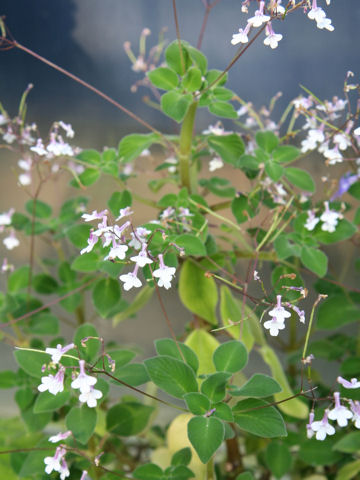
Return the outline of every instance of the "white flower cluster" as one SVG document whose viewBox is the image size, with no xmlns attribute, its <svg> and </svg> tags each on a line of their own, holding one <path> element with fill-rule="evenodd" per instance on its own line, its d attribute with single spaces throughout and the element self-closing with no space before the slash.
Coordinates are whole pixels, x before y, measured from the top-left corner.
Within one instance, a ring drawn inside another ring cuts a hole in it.
<svg viewBox="0 0 360 480">
<path fill-rule="evenodd" d="M 63 391 L 64 387 L 65 367 L 59 363 L 63 354 L 75 347 L 73 343 L 63 347 L 59 344 L 56 348 L 46 348 L 46 353 L 50 354 L 52 359 L 52 364 L 59 364 L 59 369 L 55 375 L 50 374 L 41 378 L 41 384 L 37 387 L 40 392 L 47 391 L 54 395 Z M 102 392 L 93 388 L 97 381 L 97 378 L 90 376 L 85 373 L 85 360 L 79 360 L 79 375 L 72 381 L 71 386 L 74 389 L 79 389 L 80 393 L 79 400 L 81 403 L 85 403 L 91 408 L 96 407 L 98 399 L 102 398 Z"/>
<path fill-rule="evenodd" d="M 349 419 L 353 421 L 355 428 L 360 429 L 360 402 L 358 401 L 346 400 L 350 407 L 350 409 L 341 404 L 339 392 L 334 392 L 334 408 L 330 409 L 326 409 L 322 420 L 318 421 L 314 421 L 314 411 L 311 412 L 309 418 L 309 422 L 306 426 L 307 432 L 307 437 L 311 438 L 315 435 L 316 440 L 324 441 L 327 435 L 331 436 L 335 434 L 335 430 L 334 426 L 330 424 L 328 420 L 336 421 L 339 427 L 347 427 Z M 337 380 L 343 387 L 349 389 L 360 388 L 360 382 L 355 377 L 349 381 L 339 376 Z"/>
<path fill-rule="evenodd" d="M 122 274 L 119 278 L 123 282 L 124 290 L 128 291 L 133 288 L 140 288 L 142 283 L 138 276 L 138 269 L 154 263 L 155 258 L 150 255 L 148 248 L 147 238 L 152 232 L 144 227 L 139 227 L 130 232 L 131 240 L 127 240 L 124 235 L 125 231 L 132 227 L 132 223 L 128 220 L 121 225 L 108 225 L 107 209 L 100 212 L 95 211 L 90 214 L 83 214 L 82 217 L 86 222 L 97 220 L 101 220 L 96 229 L 91 230 L 87 245 L 79 254 L 90 253 L 100 238 L 103 247 L 111 247 L 109 253 L 104 259 L 113 261 L 117 259 L 121 260 L 125 260 L 129 247 L 139 251 L 138 254 L 130 257 L 130 261 L 134 262 L 135 266 L 133 271 L 126 274 Z M 153 277 L 157 279 L 158 286 L 167 289 L 171 288 L 171 282 L 175 274 L 176 269 L 165 265 L 163 255 L 159 254 L 157 257 L 160 267 L 152 272 Z M 161 220 L 166 224 L 175 211 L 172 207 L 168 207 L 160 216 Z M 186 228 L 186 217 L 192 216 L 188 209 L 180 207 L 180 211 L 179 215 L 184 224 L 184 228 Z M 115 221 L 118 221 L 132 214 L 130 207 L 120 209 L 119 215 Z"/>
<path fill-rule="evenodd" d="M 268 312 L 272 319 L 264 322 L 264 328 L 268 330 L 271 336 L 277 336 L 279 333 L 279 331 L 285 329 L 285 319 L 291 317 L 291 313 L 282 306 L 282 295 L 277 295 L 277 303 L 276 307 Z M 301 323 L 305 323 L 305 313 L 295 306 L 288 303 L 287 304 L 288 307 L 293 309 L 297 314 Z"/>
<path fill-rule="evenodd" d="M 325 208 L 324 212 L 322 213 L 320 217 L 316 217 L 314 210 L 308 210 L 308 217 L 306 221 L 304 226 L 307 230 L 312 231 L 321 220 L 322 223 L 321 230 L 326 231 L 332 234 L 336 229 L 339 220 L 343 218 L 343 216 L 340 212 L 333 210 L 329 209 L 329 202 L 324 202 Z"/>
<path fill-rule="evenodd" d="M 3 239 L 3 243 L 7 250 L 11 250 L 17 247 L 20 243 L 18 239 L 15 234 L 15 230 L 9 226 L 12 224 L 12 217 L 15 211 L 12 207 L 8 212 L 4 212 L 0 214 L 0 233 L 4 232 L 8 235 Z"/>
<path fill-rule="evenodd" d="M 245 44 L 249 42 L 249 34 L 252 28 L 256 28 L 260 27 L 264 24 L 266 24 L 265 31 L 266 38 L 264 39 L 263 43 L 273 49 L 277 48 L 278 44 L 282 40 L 283 36 L 274 32 L 271 21 L 274 19 L 280 18 L 288 12 L 285 9 L 281 4 L 281 0 L 270 0 L 266 8 L 265 4 L 265 0 L 261 0 L 259 4 L 259 8 L 254 12 L 254 16 L 248 18 L 247 23 L 245 28 L 240 28 L 238 33 L 233 34 L 231 42 L 232 45 Z M 327 18 L 324 10 L 317 6 L 317 0 L 312 0 L 311 8 L 307 15 L 310 20 L 315 20 L 318 28 L 333 31 L 334 29 L 331 23 L 331 19 Z M 242 12 L 247 14 L 250 0 L 244 0 L 242 4 Z M 292 6 L 295 10 L 302 2 L 297 3 L 293 0 Z M 327 0 L 327 4 L 330 4 L 329 0 Z M 306 8 L 304 10 L 306 13 Z"/>
</svg>

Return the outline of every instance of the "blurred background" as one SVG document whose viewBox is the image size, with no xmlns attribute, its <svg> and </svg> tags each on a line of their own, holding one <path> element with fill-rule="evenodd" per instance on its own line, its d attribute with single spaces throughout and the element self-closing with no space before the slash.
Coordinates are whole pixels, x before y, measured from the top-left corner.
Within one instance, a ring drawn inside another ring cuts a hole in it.
<svg viewBox="0 0 360 480">
<path fill-rule="evenodd" d="M 170 42 L 176 37 L 170 0 L 1 0 L 0 15 L 6 16 L 6 23 L 17 41 L 90 83 L 136 113 L 157 128 L 173 133 L 175 126 L 163 116 L 143 103 L 142 97 L 149 92 L 140 86 L 135 95 L 129 88 L 143 75 L 133 71 L 123 47 L 124 41 L 130 41 L 136 56 L 138 52 L 139 37 L 143 28 L 148 27 L 152 33 L 147 39 L 148 48 L 156 44 L 159 32 L 166 26 L 165 38 Z M 335 28 L 334 32 L 320 30 L 300 10 L 289 16 L 285 22 L 274 22 L 274 29 L 284 37 L 275 51 L 263 45 L 261 37 L 231 70 L 228 85 L 246 101 L 251 101 L 257 108 L 266 103 L 279 91 L 284 92 L 277 105 L 279 111 L 283 110 L 290 100 L 302 92 L 300 85 L 304 85 L 320 98 L 342 97 L 343 82 L 347 71 L 352 70 L 358 78 L 360 71 L 360 0 L 334 0 L 327 7 L 324 0 L 319 0 L 319 6 L 324 7 Z M 76 134 L 73 144 L 85 148 L 115 147 L 122 136 L 132 131 L 144 132 L 143 127 L 91 92 L 30 56 L 18 50 L 0 52 L 0 100 L 10 115 L 15 115 L 21 95 L 29 83 L 35 84 L 28 98 L 28 121 L 36 121 L 44 138 L 52 122 L 57 119 L 72 124 Z M 246 25 L 247 14 L 241 13 L 241 0 L 223 0 L 211 10 L 203 41 L 203 49 L 209 60 L 209 68 L 223 69 L 238 50 L 230 42 L 233 34 Z M 151 339 L 169 335 L 164 323 L 159 317 L 158 303 L 155 297 L 146 310 L 138 320 L 121 325 L 118 337 L 124 343 L 143 343 L 151 354 Z M 196 46 L 204 13 L 204 6 L 201 0 L 177 0 L 181 37 Z M 0 212 L 6 211 L 12 206 L 22 211 L 25 198 L 16 187 L 16 178 L 10 170 L 15 159 L 0 150 L 0 186 L 2 194 Z M 189 316 L 175 298 L 175 292 L 165 292 L 164 300 L 171 314 L 176 331 L 181 331 Z M 60 204 L 69 193 L 64 182 L 46 187 L 43 198 L 51 204 Z M 89 195 L 96 195 L 90 207 L 102 208 L 115 187 L 104 183 L 89 190 Z M 2 362 L 5 368 L 15 368 L 11 348 L 3 347 Z M 110 322 L 97 320 L 97 324 L 106 337 L 110 338 L 113 333 Z M 154 213 L 142 207 L 136 221 L 148 220 Z M 26 261 L 28 254 L 28 245 L 23 244 L 19 262 Z M 198 129 L 205 129 L 209 121 L 205 114 L 200 117 Z"/>
</svg>

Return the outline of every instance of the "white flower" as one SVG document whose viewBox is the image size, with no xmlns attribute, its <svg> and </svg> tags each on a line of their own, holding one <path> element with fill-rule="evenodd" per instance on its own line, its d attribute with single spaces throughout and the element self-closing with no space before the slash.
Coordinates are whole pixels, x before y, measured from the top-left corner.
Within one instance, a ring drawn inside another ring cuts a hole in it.
<svg viewBox="0 0 360 480">
<path fill-rule="evenodd" d="M 320 219 L 323 223 L 321 227 L 322 231 L 327 231 L 330 233 L 334 232 L 338 223 L 338 220 L 342 218 L 342 214 L 336 211 L 332 210 L 329 209 L 329 205 L 328 202 L 324 202 L 325 208 L 325 212 L 321 215 Z"/>
<path fill-rule="evenodd" d="M 80 217 L 83 218 L 85 222 L 88 222 L 97 219 L 103 219 L 104 217 L 108 212 L 106 209 L 98 213 L 95 209 L 91 214 L 87 214 L 85 213 Z"/>
<path fill-rule="evenodd" d="M 90 235 L 87 241 L 88 243 L 88 245 L 80 251 L 80 255 L 82 255 L 85 253 L 90 253 L 93 249 L 93 248 L 98 241 L 98 239 L 99 237 L 95 235 L 93 231 L 90 231 Z"/>
<path fill-rule="evenodd" d="M 47 155 L 48 152 L 46 150 L 44 146 L 41 138 L 40 137 L 37 141 L 36 145 L 32 147 L 30 147 L 30 150 L 40 156 L 44 156 Z"/>
<path fill-rule="evenodd" d="M 316 421 L 311 423 L 311 428 L 315 433 L 316 431 L 316 439 L 321 441 L 325 440 L 327 434 L 328 435 L 334 435 L 335 433 L 335 428 L 331 425 L 328 422 L 328 410 L 326 410 L 324 414 L 323 419 L 320 421 Z"/>
<path fill-rule="evenodd" d="M 141 250 L 142 244 L 146 242 L 146 241 L 145 237 L 151 233 L 151 231 L 147 229 L 142 227 L 137 227 L 134 234 L 132 231 L 131 234 L 132 240 L 127 244 L 137 250 Z"/>
<path fill-rule="evenodd" d="M 359 136 L 360 136 L 360 127 L 357 127 L 353 132 L 354 135 Z"/>
<path fill-rule="evenodd" d="M 140 252 L 137 256 L 130 257 L 130 260 L 136 263 L 139 267 L 143 268 L 145 265 L 153 263 L 153 261 L 148 257 L 146 249 L 147 249 L 147 245 L 148 244 L 144 243 L 142 244 L 142 248 Z"/>
<path fill-rule="evenodd" d="M 350 400 L 350 405 L 353 416 L 352 421 L 353 421 L 356 428 L 359 429 L 360 429 L 360 402 L 358 401 L 353 402 L 355 401 Z"/>
<path fill-rule="evenodd" d="M 73 129 L 71 125 L 72 124 L 65 124 L 62 120 L 61 122 L 60 120 L 59 125 L 66 133 L 66 136 L 69 138 L 73 138 L 75 134 Z"/>
<path fill-rule="evenodd" d="M 71 382 L 71 387 L 75 389 L 79 389 L 81 393 L 88 393 L 93 385 L 98 381 L 95 377 L 90 376 L 85 373 L 85 361 L 83 360 L 79 360 L 80 372 L 77 378 Z"/>
<path fill-rule="evenodd" d="M 127 207 L 120 209 L 119 214 L 115 221 L 118 221 L 126 216 L 128 216 L 134 213 L 131 209 L 131 207 L 127 206 L 129 207 Z"/>
<path fill-rule="evenodd" d="M 69 344 L 63 347 L 62 346 L 61 344 L 58 344 L 56 348 L 46 348 L 46 353 L 50 354 L 52 359 L 52 362 L 56 364 L 59 363 L 60 360 L 62 356 L 63 355 L 68 351 L 75 347 L 76 346 L 72 343 Z"/>
<path fill-rule="evenodd" d="M 123 245 L 119 244 L 111 248 L 110 252 L 109 253 L 104 259 L 105 260 L 113 260 L 117 258 L 121 260 L 125 259 L 126 255 L 126 251 L 128 250 L 128 246 L 127 245 Z"/>
<path fill-rule="evenodd" d="M 48 391 L 54 395 L 63 391 L 64 389 L 64 380 L 65 368 L 61 366 L 55 376 L 50 374 L 50 375 L 42 377 L 41 380 L 42 383 L 37 387 L 40 392 Z"/>
<path fill-rule="evenodd" d="M 223 167 L 225 165 L 220 157 L 214 157 L 209 163 L 209 171 L 212 172 Z"/>
<path fill-rule="evenodd" d="M 333 409 L 328 412 L 328 418 L 332 420 L 336 420 L 339 426 L 342 427 L 346 427 L 348 423 L 348 420 L 352 418 L 353 417 L 353 413 L 348 409 L 340 404 L 340 393 L 338 392 L 334 392 L 335 406 Z"/>
<path fill-rule="evenodd" d="M 349 381 L 340 376 L 337 377 L 337 382 L 341 384 L 344 388 L 351 389 L 353 389 L 360 388 L 360 381 L 357 380 L 357 378 L 353 378 Z"/>
<path fill-rule="evenodd" d="M 268 22 L 266 26 L 266 31 L 265 29 L 266 37 L 263 42 L 266 46 L 270 46 L 273 49 L 277 48 L 278 44 L 278 42 L 284 37 L 280 34 L 276 34 L 273 30 L 272 27 L 271 22 Z"/>
<path fill-rule="evenodd" d="M 304 226 L 308 231 L 312 231 L 320 220 L 320 218 L 316 217 L 314 211 L 312 210 L 310 210 L 306 213 L 308 213 L 308 217 L 304 225 Z"/>
<path fill-rule="evenodd" d="M 60 463 L 62 459 L 66 453 L 65 449 L 61 447 L 57 447 L 54 457 L 45 457 L 44 460 L 45 465 L 46 463 L 45 472 L 50 475 L 52 471 L 60 472 L 62 468 L 61 464 Z"/>
<path fill-rule="evenodd" d="M 79 401 L 82 403 L 87 403 L 87 404 L 89 408 L 93 408 L 97 406 L 97 400 L 101 398 L 103 395 L 101 391 L 93 388 L 94 387 L 90 387 L 90 390 L 87 392 L 81 393 L 79 397 Z"/>
<path fill-rule="evenodd" d="M 12 130 L 10 126 L 7 131 L 3 136 L 3 139 L 6 143 L 11 144 L 16 140 L 16 135 L 14 135 Z"/>
<path fill-rule="evenodd" d="M 248 23 L 245 29 L 240 28 L 238 33 L 233 34 L 232 37 L 231 43 L 232 45 L 236 45 L 240 43 L 244 44 L 248 43 L 248 35 L 250 28 L 251 24 L 249 23 Z"/>
<path fill-rule="evenodd" d="M 312 428 L 312 424 L 314 419 L 314 412 L 312 411 L 310 411 L 309 417 L 309 421 L 307 425 L 306 426 L 307 434 L 307 438 L 310 439 L 314 436 L 315 432 Z"/>
<path fill-rule="evenodd" d="M 60 480 L 65 480 L 66 477 L 70 476 L 70 472 L 68 468 L 67 464 L 64 458 L 61 459 L 60 471 L 59 469 L 60 476 Z"/>
<path fill-rule="evenodd" d="M 334 134 L 333 142 L 339 146 L 337 147 L 341 150 L 346 150 L 350 145 L 351 147 L 351 142 L 346 134 L 339 133 L 335 135 Z"/>
<path fill-rule="evenodd" d="M 12 220 L 12 216 L 15 210 L 12 208 L 7 212 L 3 212 L 5 213 L 0 214 L 0 226 L 5 226 L 10 225 Z"/>
<path fill-rule="evenodd" d="M 17 247 L 20 243 L 18 239 L 16 238 L 14 230 L 11 230 L 10 235 L 3 239 L 3 243 L 8 250 L 11 250 Z"/>
<path fill-rule="evenodd" d="M 329 165 L 333 165 L 337 163 L 342 163 L 343 161 L 343 157 L 341 153 L 339 151 L 339 147 L 337 146 L 332 149 L 330 149 L 326 147 L 325 148 L 321 150 L 319 148 L 320 153 L 324 153 L 323 154 L 329 161 Z"/>
<path fill-rule="evenodd" d="M 61 432 L 56 435 L 49 437 L 48 441 L 52 443 L 57 443 L 60 441 L 67 439 L 73 433 L 69 430 L 67 431 L 61 434 Z"/>
<path fill-rule="evenodd" d="M 259 9 L 255 11 L 255 16 L 248 19 L 248 23 L 254 27 L 259 27 L 264 23 L 269 21 L 270 20 L 270 16 L 264 14 L 265 1 L 261 0 L 260 2 Z"/>
<path fill-rule="evenodd" d="M 317 21 L 317 28 L 322 29 L 326 29 L 329 31 L 334 31 L 334 27 L 331 23 L 331 19 L 325 17 L 323 18 L 322 18 Z"/>
<path fill-rule="evenodd" d="M 168 290 L 171 286 L 171 282 L 176 271 L 176 267 L 169 267 L 165 265 L 163 259 L 163 255 L 159 253 L 159 259 L 160 265 L 159 269 L 158 269 L 153 272 L 153 276 L 157 278 L 158 278 L 158 285 L 159 287 L 163 287 Z"/>
<path fill-rule="evenodd" d="M 315 7 L 310 10 L 307 15 L 309 19 L 314 20 L 317 22 L 323 18 L 327 17 L 326 16 L 326 12 L 325 14 L 324 10 L 319 7 Z"/>
<path fill-rule="evenodd" d="M 290 317 L 291 313 L 286 310 L 281 304 L 281 295 L 277 295 L 277 306 L 269 312 L 269 316 L 273 317 L 272 320 L 269 320 L 264 323 L 264 328 L 269 330 L 271 336 L 277 336 L 280 330 L 285 329 L 285 319 Z"/>
<path fill-rule="evenodd" d="M 130 272 L 127 274 L 122 275 L 119 277 L 122 282 L 124 282 L 124 290 L 127 291 L 134 287 L 139 289 L 142 285 L 141 280 L 137 278 L 137 273 L 139 266 L 140 265 L 136 264 L 133 272 Z"/>
<path fill-rule="evenodd" d="M 18 180 L 21 186 L 27 186 L 31 184 L 31 175 L 28 173 L 24 173 L 19 175 Z"/>
</svg>

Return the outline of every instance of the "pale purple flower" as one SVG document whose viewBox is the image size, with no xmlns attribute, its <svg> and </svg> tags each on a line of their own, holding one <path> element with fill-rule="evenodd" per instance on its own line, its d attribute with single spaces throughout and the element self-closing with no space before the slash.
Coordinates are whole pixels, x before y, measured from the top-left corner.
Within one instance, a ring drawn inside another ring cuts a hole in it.
<svg viewBox="0 0 360 480">
<path fill-rule="evenodd" d="M 16 209 L 12 208 L 7 212 L 1 213 L 0 216 L 0 226 L 7 226 L 11 224 L 12 220 L 12 216 Z"/>
<path fill-rule="evenodd" d="M 142 244 L 146 242 L 146 238 L 145 237 L 149 235 L 151 231 L 143 227 L 140 227 L 136 228 L 135 233 L 131 231 L 131 235 L 132 239 L 128 244 L 129 246 L 135 248 L 133 249 L 139 250 L 142 248 Z"/>
<path fill-rule="evenodd" d="M 140 265 L 136 264 L 133 272 L 129 272 L 128 274 L 124 274 L 119 277 L 122 282 L 124 282 L 124 290 L 127 291 L 134 287 L 136 288 L 140 288 L 142 286 L 142 282 L 140 280 L 137 276 L 137 274 L 139 266 Z"/>
<path fill-rule="evenodd" d="M 10 125 L 7 130 L 8 131 L 3 134 L 3 139 L 6 143 L 11 144 L 16 140 L 16 135 L 14 134 L 12 129 Z"/>
<path fill-rule="evenodd" d="M 315 433 L 316 431 L 316 439 L 321 441 L 325 440 L 326 436 L 329 435 L 334 435 L 335 433 L 335 428 L 331 425 L 329 424 L 328 419 L 328 410 L 325 410 L 323 418 L 321 421 L 316 421 L 311 423 L 311 428 Z"/>
<path fill-rule="evenodd" d="M 302 141 L 301 144 L 302 147 L 301 150 L 302 153 L 305 153 L 310 150 L 314 150 L 317 146 L 318 143 L 323 143 L 325 139 L 325 136 L 322 130 L 323 129 L 316 128 L 312 128 L 308 131 L 308 135 L 307 138 Z"/>
<path fill-rule="evenodd" d="M 1 268 L 1 272 L 4 273 L 10 272 L 14 271 L 15 268 L 13 264 L 9 264 L 7 258 L 4 258 Z"/>
<path fill-rule="evenodd" d="M 306 426 L 307 434 L 307 438 L 310 439 L 314 436 L 315 432 L 312 428 L 312 424 L 314 420 L 314 412 L 312 411 L 310 411 L 309 417 L 309 421 L 307 425 Z"/>
<path fill-rule="evenodd" d="M 268 313 L 273 319 L 268 321 L 264 322 L 264 328 L 269 330 L 271 336 L 277 336 L 280 330 L 285 329 L 285 319 L 290 317 L 291 313 L 286 310 L 281 304 L 281 295 L 277 295 L 277 306 Z"/>
<path fill-rule="evenodd" d="M 46 348 L 46 353 L 50 354 L 52 358 L 52 362 L 56 364 L 57 362 L 58 364 L 62 356 L 63 355 L 70 350 L 75 347 L 74 343 L 71 343 L 63 347 L 62 346 L 61 344 L 58 344 L 56 348 Z"/>
<path fill-rule="evenodd" d="M 164 264 L 163 256 L 164 255 L 160 254 L 158 255 L 160 264 L 159 268 L 154 271 L 153 274 L 154 277 L 158 278 L 158 285 L 159 287 L 163 287 L 168 290 L 171 286 L 171 282 L 176 271 L 176 267 L 169 267 Z"/>
<path fill-rule="evenodd" d="M 88 472 L 85 470 L 84 469 L 80 478 L 80 480 L 86 480 Z"/>
<path fill-rule="evenodd" d="M 80 393 L 79 400 L 81 403 L 85 403 L 87 404 L 89 408 L 93 408 L 97 406 L 97 400 L 101 398 L 102 398 L 103 395 L 101 391 L 96 389 L 92 387 L 89 388 L 91 389 L 87 392 Z"/>
<path fill-rule="evenodd" d="M 265 1 L 261 0 L 259 5 L 259 9 L 255 11 L 255 13 L 254 17 L 249 18 L 248 21 L 249 24 L 254 27 L 259 27 L 264 23 L 269 21 L 270 20 L 270 16 L 264 14 Z"/>
<path fill-rule="evenodd" d="M 83 360 L 79 360 L 80 372 L 76 379 L 72 381 L 71 386 L 71 387 L 75 389 L 79 389 L 81 393 L 88 393 L 93 385 L 98 381 L 95 377 L 90 376 L 85 373 L 85 361 Z"/>
<path fill-rule="evenodd" d="M 75 134 L 73 129 L 71 125 L 72 124 L 67 124 L 62 121 L 59 121 L 59 126 L 65 131 L 66 135 L 66 137 L 71 138 L 73 138 Z"/>
<path fill-rule="evenodd" d="M 103 219 L 103 218 L 108 212 L 108 210 L 106 208 L 105 210 L 98 212 L 95 209 L 91 214 L 87 214 L 85 213 L 80 217 L 84 219 L 85 223 L 86 222 L 92 221 L 98 219 Z"/>
<path fill-rule="evenodd" d="M 342 133 L 337 133 L 339 134 L 335 134 L 333 138 L 333 142 L 337 145 L 340 150 L 346 150 L 350 145 L 351 147 L 351 142 L 349 138 L 346 134 Z"/>
<path fill-rule="evenodd" d="M 70 470 L 69 472 L 68 466 L 64 458 L 61 459 L 59 474 L 60 472 L 60 480 L 66 480 L 64 479 L 70 476 Z"/>
<path fill-rule="evenodd" d="M 353 416 L 352 412 L 347 408 L 341 405 L 340 402 L 340 393 L 338 392 L 334 392 L 335 407 L 331 410 L 328 413 L 328 418 L 331 420 L 336 420 L 338 424 L 340 427 L 344 427 L 348 425 L 348 420 L 352 418 Z"/>
<path fill-rule="evenodd" d="M 163 220 L 165 220 L 171 216 L 175 213 L 175 209 L 171 207 L 167 207 L 160 215 L 160 218 Z"/>
<path fill-rule="evenodd" d="M 307 212 L 308 216 L 308 217 L 304 225 L 304 226 L 308 231 L 312 231 L 320 220 L 321 219 L 315 216 L 314 210 L 310 210 Z"/>
<path fill-rule="evenodd" d="M 53 436 L 49 437 L 48 441 L 52 443 L 57 443 L 60 441 L 67 439 L 73 433 L 69 430 L 67 431 L 61 434 L 61 432 Z"/>
<path fill-rule="evenodd" d="M 63 391 L 64 389 L 64 380 L 65 368 L 61 366 L 55 376 L 50 374 L 41 378 L 42 383 L 37 387 L 40 392 L 48 391 L 54 395 Z"/>
<path fill-rule="evenodd" d="M 265 32 L 266 36 L 263 43 L 267 46 L 269 46 L 273 49 L 277 48 L 278 46 L 278 42 L 284 37 L 280 34 L 276 34 L 273 29 L 271 23 L 272 22 L 268 22 L 266 26 Z"/>
<path fill-rule="evenodd" d="M 351 410 L 353 414 L 353 416 L 352 421 L 354 422 L 354 426 L 358 429 L 360 429 L 360 402 L 358 401 L 353 401 L 351 400 L 349 401 Z"/>
<path fill-rule="evenodd" d="M 142 244 L 142 248 L 140 252 L 137 256 L 130 257 L 130 260 L 136 263 L 139 267 L 143 268 L 145 265 L 153 263 L 153 261 L 148 257 L 147 250 L 147 245 L 148 244 L 144 243 Z"/>
<path fill-rule="evenodd" d="M 118 221 L 126 216 L 128 216 L 134 213 L 131 209 L 131 207 L 127 206 L 129 207 L 127 207 L 120 209 L 119 214 L 119 215 L 116 219 L 116 221 Z"/>
<path fill-rule="evenodd" d="M 253 275 L 254 282 L 255 281 L 261 281 L 261 279 L 259 275 L 257 270 L 254 270 Z"/>
<path fill-rule="evenodd" d="M 98 241 L 99 237 L 98 236 L 94 234 L 93 230 L 91 230 L 90 233 L 88 240 L 87 239 L 88 244 L 87 246 L 83 248 L 80 252 L 80 255 L 82 255 L 86 253 L 90 253 L 91 252 Z"/>
<path fill-rule="evenodd" d="M 240 43 L 244 44 L 248 43 L 248 36 L 251 26 L 250 22 L 249 24 L 248 22 L 245 28 L 245 29 L 240 28 L 238 33 L 233 34 L 232 37 L 231 43 L 232 45 L 236 45 Z"/>
<path fill-rule="evenodd" d="M 220 121 L 213 125 L 209 125 L 207 129 L 202 132 L 202 134 L 207 135 L 211 134 L 212 135 L 220 136 L 225 135 L 231 133 L 230 131 L 226 131 Z"/>
<path fill-rule="evenodd" d="M 341 177 L 339 181 L 339 185 L 338 189 L 331 198 L 331 202 L 332 201 L 340 197 L 348 191 L 352 184 L 356 182 L 359 178 L 359 174 L 356 174 L 352 175 L 351 172 L 347 172 L 346 174 Z"/>
<path fill-rule="evenodd" d="M 339 383 L 345 388 L 349 389 L 353 389 L 360 388 L 360 381 L 356 379 L 358 378 L 353 378 L 349 381 L 340 376 L 337 377 L 337 382 Z"/>
<path fill-rule="evenodd" d="M 66 450 L 60 446 L 56 449 L 54 457 L 45 457 L 44 460 L 45 465 L 46 463 L 45 471 L 48 475 L 52 473 L 52 471 L 60 472 L 62 468 L 61 463 L 61 461 L 66 453 Z"/>
<path fill-rule="evenodd" d="M 128 249 L 128 245 L 117 244 L 111 248 L 109 254 L 103 259 L 106 260 L 113 260 L 117 259 L 124 260 L 126 257 L 126 253 Z"/>
<path fill-rule="evenodd" d="M 320 219 L 323 223 L 321 227 L 322 231 L 327 231 L 330 233 L 334 232 L 338 223 L 339 219 L 343 218 L 342 217 L 342 214 L 336 211 L 329 208 L 329 202 L 324 202 L 325 207 L 325 211 L 324 212 L 320 217 Z"/>
</svg>

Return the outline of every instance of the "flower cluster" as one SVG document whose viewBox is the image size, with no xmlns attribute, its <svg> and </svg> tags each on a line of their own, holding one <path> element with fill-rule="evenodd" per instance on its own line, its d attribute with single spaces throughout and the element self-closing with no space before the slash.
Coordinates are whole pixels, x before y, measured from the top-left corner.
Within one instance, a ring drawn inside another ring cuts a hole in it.
<svg viewBox="0 0 360 480">
<path fill-rule="evenodd" d="M 321 230 L 326 231 L 332 234 L 336 229 L 339 220 L 343 218 L 342 214 L 337 211 L 329 209 L 329 202 L 324 202 L 325 209 L 323 213 L 322 213 L 320 217 L 316 217 L 314 210 L 308 211 L 308 217 L 306 221 L 304 226 L 307 230 L 312 231 L 321 220 L 322 223 Z"/>
<path fill-rule="evenodd" d="M 279 333 L 279 331 L 285 329 L 285 319 L 291 317 L 291 313 L 285 309 L 282 305 L 282 296 L 277 294 L 277 303 L 276 307 L 269 311 L 269 315 L 273 318 L 265 322 L 264 323 L 264 328 L 268 330 L 271 336 L 277 336 Z M 294 310 L 297 314 L 301 323 L 305 323 L 305 313 L 295 306 L 288 303 L 286 305 L 290 308 Z"/>
<path fill-rule="evenodd" d="M 14 229 L 11 226 L 12 221 L 12 217 L 15 211 L 12 207 L 8 212 L 4 212 L 0 214 L 0 233 L 4 232 L 7 236 L 3 239 L 3 243 L 7 250 L 11 250 L 17 247 L 20 243 L 17 237 L 16 237 Z"/>
<path fill-rule="evenodd" d="M 281 4 L 281 0 L 270 0 L 267 6 L 265 4 L 265 0 L 260 0 L 258 9 L 257 9 L 252 17 L 248 18 L 245 28 L 240 28 L 238 33 L 233 34 L 231 42 L 232 45 L 245 44 L 249 42 L 249 34 L 252 28 L 257 28 L 265 24 L 265 33 L 266 37 L 263 43 L 273 49 L 277 48 L 279 42 L 284 37 L 280 34 L 275 33 L 272 27 L 272 20 L 281 18 L 286 15 L 291 11 L 297 9 L 303 2 L 297 4 L 295 0 L 292 1 L 292 8 L 285 9 Z M 331 23 L 331 19 L 327 18 L 324 10 L 317 6 L 317 0 L 312 0 L 311 8 L 307 15 L 310 20 L 315 20 L 318 28 L 333 31 L 334 27 Z M 242 12 L 247 14 L 250 0 L 244 0 L 242 4 Z M 307 13 L 307 7 L 305 7 L 303 12 Z M 329 0 L 327 0 L 327 4 L 330 4 Z M 308 2 L 310 6 L 310 0 Z"/>
</svg>

